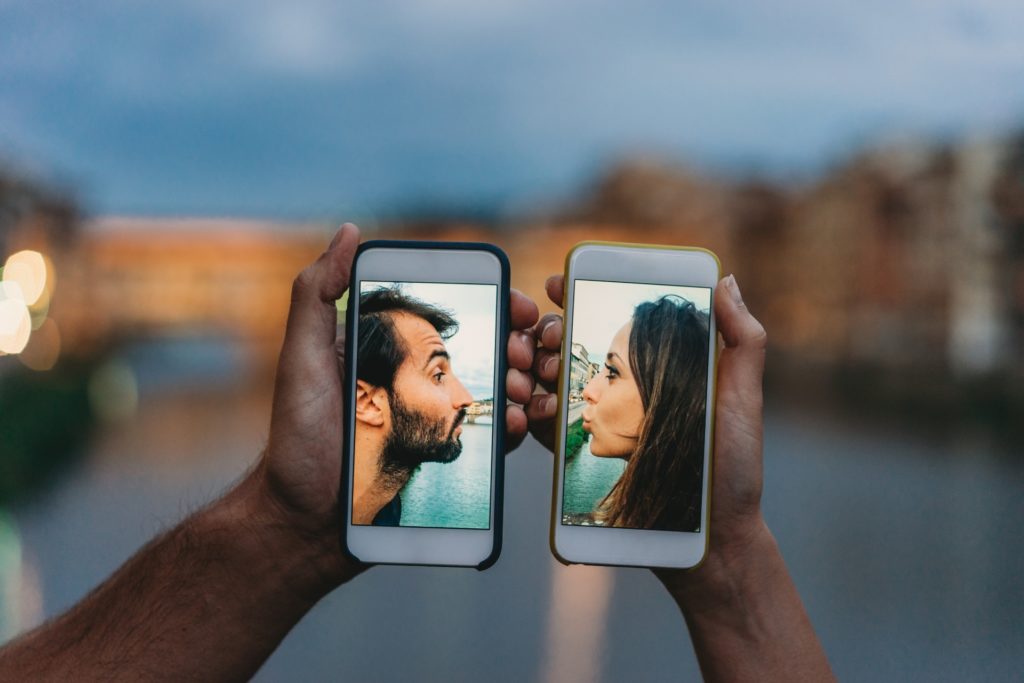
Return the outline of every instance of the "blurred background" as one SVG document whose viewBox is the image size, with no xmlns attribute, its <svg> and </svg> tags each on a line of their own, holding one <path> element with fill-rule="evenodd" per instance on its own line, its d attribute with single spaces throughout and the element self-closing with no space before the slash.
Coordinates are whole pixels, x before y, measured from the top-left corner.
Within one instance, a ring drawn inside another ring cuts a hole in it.
<svg viewBox="0 0 1024 683">
<path fill-rule="evenodd" d="M 0 1 L 0 640 L 8 639 L 71 606 L 151 537 L 221 492 L 255 459 L 266 439 L 273 372 L 293 276 L 322 251 L 339 221 L 355 220 L 369 237 L 481 240 L 501 245 L 513 261 L 513 283 L 550 310 L 542 286 L 574 242 L 589 238 L 697 245 L 715 250 L 768 330 L 765 512 L 836 672 L 846 680 L 1007 680 L 1024 667 L 1024 533 L 1024 352 L 1024 7 L 1010 1 L 723 4 L 505 1 L 132 3 L 108 0 L 88 4 Z M 551 458 L 532 439 L 507 458 L 506 540 L 501 561 L 490 571 L 377 568 L 322 601 L 267 662 L 258 680 L 659 680 L 700 676 L 683 621 L 657 582 L 644 570 L 559 566 L 545 546 Z"/>
</svg>

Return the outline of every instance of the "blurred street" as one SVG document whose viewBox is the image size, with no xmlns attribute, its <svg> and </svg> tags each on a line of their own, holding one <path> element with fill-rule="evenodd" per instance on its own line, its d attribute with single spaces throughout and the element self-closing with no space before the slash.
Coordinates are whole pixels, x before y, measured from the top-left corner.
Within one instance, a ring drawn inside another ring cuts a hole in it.
<svg viewBox="0 0 1024 683">
<path fill-rule="evenodd" d="M 1008 680 L 1016 675 L 1023 651 L 1018 628 L 1024 617 L 1024 596 L 1019 589 L 1024 539 L 1015 529 L 1024 515 L 1024 472 L 1019 453 L 1006 453 L 979 433 L 940 439 L 926 432 L 896 431 L 822 411 L 808 413 L 779 407 L 769 412 L 767 427 L 765 512 L 837 674 L 844 680 Z M 662 681 L 667 670 L 692 681 L 698 674 L 681 615 L 653 576 L 645 570 L 565 567 L 554 562 L 547 548 L 551 464 L 549 455 L 531 440 L 507 458 L 505 547 L 498 565 L 489 571 L 387 567 L 374 569 L 333 593 L 300 623 L 262 670 L 257 680 L 405 680 L 423 677 L 455 681 L 582 680 L 592 673 L 602 681 Z M 262 447 L 269 413 L 269 393 L 238 390 L 225 394 L 152 396 L 140 402 L 138 418 L 99 437 L 79 466 L 47 494 L 11 516 L 21 538 L 24 575 L 41 603 L 33 622 L 59 613 L 84 595 L 147 540 L 211 498 L 243 473 Z M 581 640 L 573 635 L 579 628 L 591 635 Z M 578 621 L 588 608 L 592 624 Z"/>
</svg>

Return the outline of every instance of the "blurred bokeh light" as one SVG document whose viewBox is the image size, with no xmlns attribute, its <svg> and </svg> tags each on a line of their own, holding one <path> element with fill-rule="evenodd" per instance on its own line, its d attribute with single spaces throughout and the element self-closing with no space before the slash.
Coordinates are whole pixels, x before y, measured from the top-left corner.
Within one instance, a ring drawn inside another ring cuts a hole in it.
<svg viewBox="0 0 1024 683">
<path fill-rule="evenodd" d="M 18 285 L 24 302 L 27 306 L 36 306 L 48 285 L 48 270 L 52 273 L 52 267 L 48 269 L 43 255 L 36 251 L 24 250 L 11 255 L 7 260 L 3 268 L 3 282 L 8 283 L 14 283 Z"/>
<path fill-rule="evenodd" d="M 19 295 L 0 300 L 0 352 L 7 354 L 18 354 L 24 349 L 28 342 L 31 331 L 31 318 L 28 308 Z"/>
</svg>

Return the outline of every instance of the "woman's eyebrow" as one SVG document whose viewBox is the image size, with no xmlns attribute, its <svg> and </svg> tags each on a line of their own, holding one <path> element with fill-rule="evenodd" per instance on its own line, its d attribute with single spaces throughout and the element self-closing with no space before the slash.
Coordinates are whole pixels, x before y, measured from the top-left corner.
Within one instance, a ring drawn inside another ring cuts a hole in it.
<svg viewBox="0 0 1024 683">
<path fill-rule="evenodd" d="M 622 363 L 622 359 L 617 353 L 613 352 L 608 352 L 606 358 L 606 360 L 610 360 L 614 358 L 618 359 Z"/>
</svg>

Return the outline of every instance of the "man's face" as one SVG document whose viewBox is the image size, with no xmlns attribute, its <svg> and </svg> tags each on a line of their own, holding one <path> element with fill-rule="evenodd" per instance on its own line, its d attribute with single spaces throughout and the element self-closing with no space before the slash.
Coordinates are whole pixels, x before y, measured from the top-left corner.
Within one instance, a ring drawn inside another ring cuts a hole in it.
<svg viewBox="0 0 1024 683">
<path fill-rule="evenodd" d="M 392 471 L 411 470 L 425 462 L 451 462 L 461 454 L 462 445 L 459 438 L 466 409 L 472 402 L 472 397 L 453 372 L 445 345 L 434 327 L 421 318 L 405 313 L 393 315 L 394 329 L 407 351 L 405 359 L 396 372 L 390 397 L 391 429 L 384 446 L 383 469 Z"/>
</svg>

